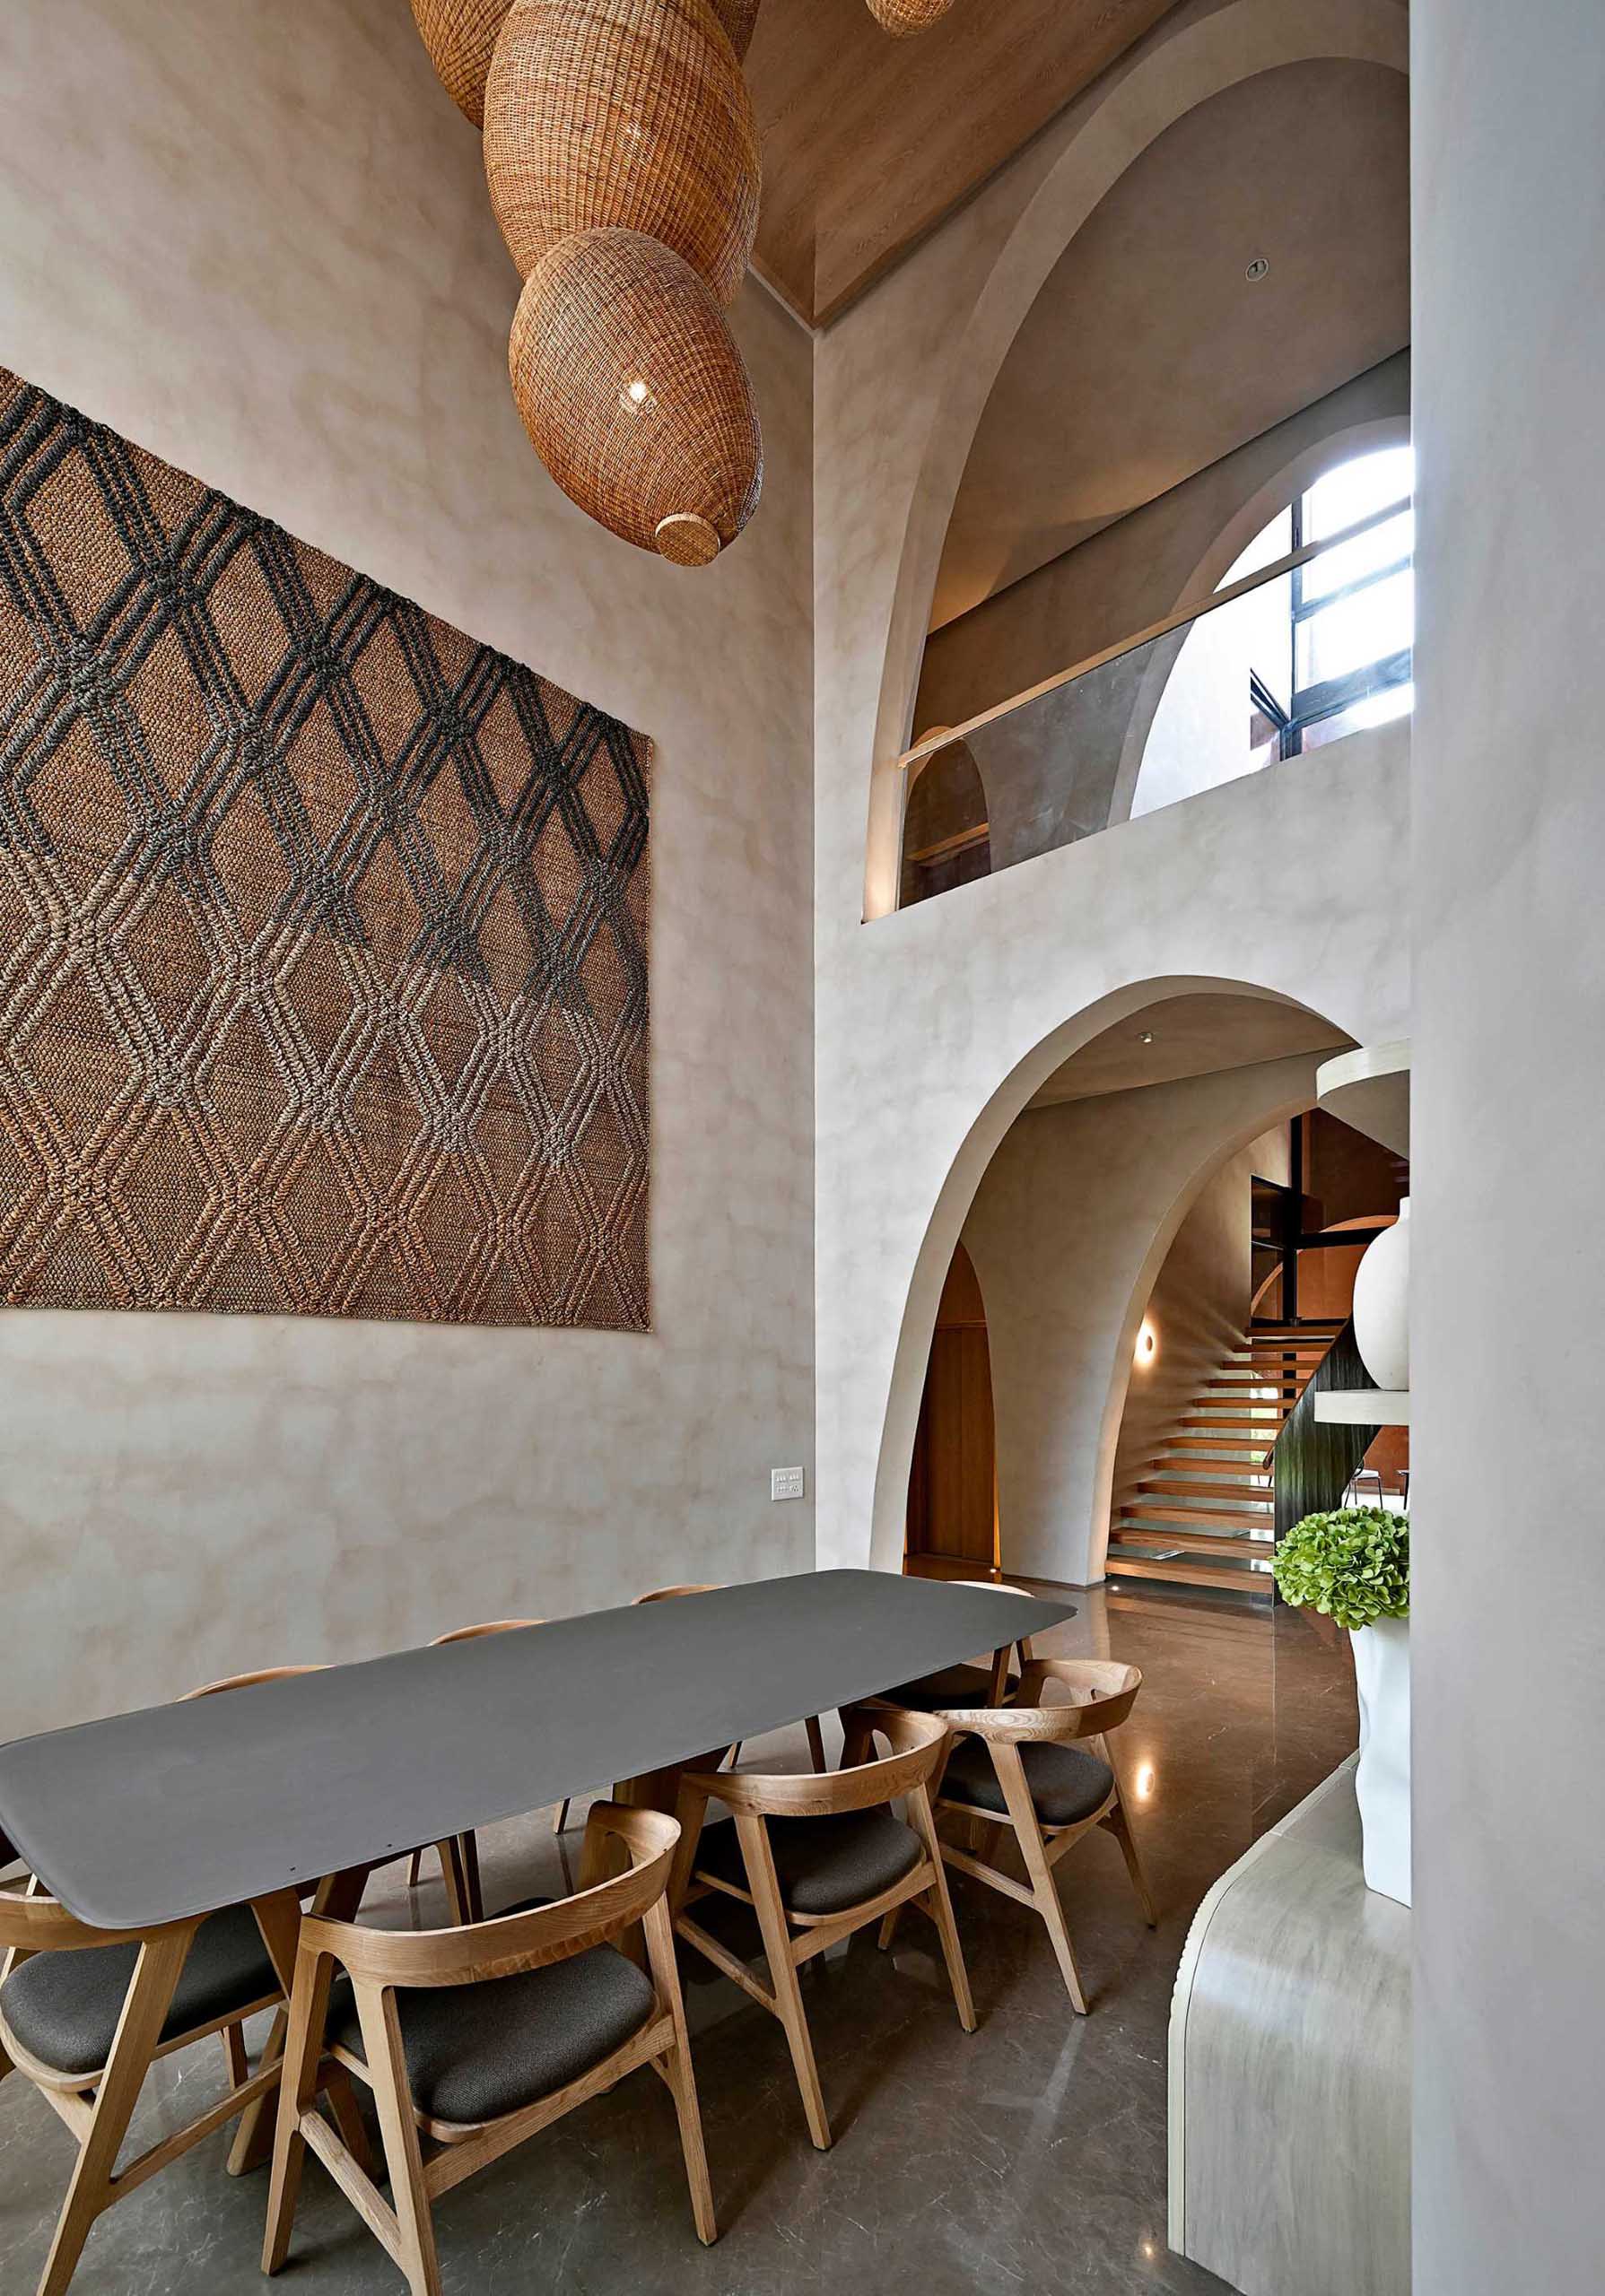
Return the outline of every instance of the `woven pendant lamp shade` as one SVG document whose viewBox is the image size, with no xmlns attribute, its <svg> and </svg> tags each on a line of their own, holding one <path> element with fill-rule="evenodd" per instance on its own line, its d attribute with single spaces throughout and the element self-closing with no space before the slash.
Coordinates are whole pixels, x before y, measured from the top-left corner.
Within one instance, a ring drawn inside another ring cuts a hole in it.
<svg viewBox="0 0 1605 2296">
<path fill-rule="evenodd" d="M 749 48 L 761 0 L 711 0 L 713 9 L 728 35 L 738 60 L 744 60 Z"/>
<path fill-rule="evenodd" d="M 894 37 L 905 37 L 925 31 L 947 13 L 954 0 L 867 0 L 870 12 L 885 30 Z"/>
<path fill-rule="evenodd" d="M 526 283 L 510 334 L 510 365 L 514 396 L 532 442 L 556 483 L 583 510 L 625 540 L 682 564 L 705 565 L 739 534 L 756 507 L 762 482 L 762 441 L 753 391 L 738 351 L 708 287 L 687 263 L 655 239 L 630 230 L 605 229 L 567 238 L 556 245 Z"/>
<path fill-rule="evenodd" d="M 411 0 L 414 20 L 437 74 L 454 101 L 476 127 L 482 126 L 486 80 L 496 41 L 511 0 Z"/>
<path fill-rule="evenodd" d="M 702 275 L 721 304 L 731 300 L 745 274 L 756 230 L 761 177 L 756 126 L 739 65 L 708 0 L 515 0 L 497 44 L 486 92 L 484 158 L 493 207 L 513 259 L 526 279 L 557 241 L 578 232 L 613 226 L 649 234 L 669 247 Z"/>
</svg>

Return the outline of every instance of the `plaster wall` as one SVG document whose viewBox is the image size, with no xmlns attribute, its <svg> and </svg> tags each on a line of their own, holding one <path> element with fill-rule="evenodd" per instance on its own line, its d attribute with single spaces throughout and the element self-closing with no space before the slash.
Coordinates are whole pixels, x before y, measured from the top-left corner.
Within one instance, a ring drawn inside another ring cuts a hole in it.
<svg viewBox="0 0 1605 2296">
<path fill-rule="evenodd" d="M 1249 1142 L 1311 1100 L 1318 1056 L 1303 1056 L 1024 1113 L 1005 1135 L 982 1177 L 962 1232 L 986 1299 L 996 1414 L 1000 1555 L 1006 1570 L 1084 1586 L 1102 1578 L 1118 1447 L 1130 1393 L 1147 1416 L 1173 1391 L 1183 1399 L 1243 1329 L 1249 1292 Z M 1135 1340 L 1156 1283 L 1175 1253 L 1163 1344 L 1151 1385 L 1132 1369 Z"/>
<path fill-rule="evenodd" d="M 1602 2262 L 1597 2150 L 1605 2112 L 1605 1968 L 1600 1939 L 1605 1893 L 1605 1672 L 1599 1662 L 1605 1546 L 1601 1535 L 1598 1144 L 1605 1128 L 1605 914 L 1599 897 L 1605 814 L 1599 730 L 1605 702 L 1599 615 L 1605 575 L 1604 44 L 1598 0 L 1417 0 L 1414 217 L 1421 618 L 1414 782 L 1411 1377 L 1416 2296 L 1489 2296 L 1598 2287 Z M 1513 1726 L 1520 1700 L 1539 1720 L 1540 1738 Z"/>
<path fill-rule="evenodd" d="M 896 1565 L 919 1392 L 942 1276 L 990 1155 L 1034 1090 L 1079 1044 L 1158 994 L 1241 982 L 1308 1005 L 1362 1041 L 1385 1033 L 1406 1013 L 1406 956 L 1397 922 L 1403 907 L 1408 728 L 1357 735 L 1315 759 L 1211 792 L 894 915 L 901 787 L 891 762 L 907 744 L 942 535 L 981 409 L 1023 318 L 1075 230 L 1131 159 L 1191 104 L 1255 71 L 1313 55 L 1356 55 L 1405 68 L 1406 14 L 1395 0 L 1191 0 L 818 342 L 816 367 L 817 1356 L 820 1561 Z"/>
<path fill-rule="evenodd" d="M 812 1023 L 810 871 L 811 340 L 753 284 L 733 315 L 763 412 L 768 477 L 761 513 L 730 559 L 698 575 L 670 569 L 605 535 L 559 496 L 529 450 L 507 389 L 505 343 L 518 287 L 487 206 L 478 139 L 437 85 L 406 5 L 376 0 L 286 12 L 268 0 L 167 0 L 159 33 L 143 0 L 51 0 L 0 19 L 0 361 L 655 736 L 652 1336 L 226 1318 L 0 1314 L 0 1578 L 6 1629 L 0 1735 L 161 1698 L 248 1664 L 359 1657 L 487 1615 L 562 1613 L 620 1599 L 664 1578 L 724 1579 L 804 1568 L 812 1561 L 812 1503 L 771 1506 L 767 1469 L 812 1463 Z"/>
</svg>

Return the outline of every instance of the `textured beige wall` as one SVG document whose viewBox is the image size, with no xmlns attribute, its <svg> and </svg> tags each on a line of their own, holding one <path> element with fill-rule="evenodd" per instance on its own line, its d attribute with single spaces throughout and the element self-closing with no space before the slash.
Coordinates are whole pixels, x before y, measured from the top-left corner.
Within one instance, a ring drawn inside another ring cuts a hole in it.
<svg viewBox="0 0 1605 2296">
<path fill-rule="evenodd" d="M 1420 2296 L 1570 2296 L 1605 2280 L 1599 2161 L 1605 2108 L 1605 1671 L 1601 1654 L 1605 1568 L 1601 1492 L 1600 1159 L 1605 1127 L 1605 784 L 1600 728 L 1605 711 L 1605 20 L 1597 0 L 1416 0 L 1416 336 L 1421 613 L 1413 799 L 1415 917 L 1411 1324 L 1415 2292 Z"/>
<path fill-rule="evenodd" d="M 1160 1392 L 1187 1379 L 1186 1365 L 1216 1361 L 1243 1327 L 1249 1292 L 1248 1144 L 1270 1125 L 1310 1102 L 1319 1056 L 1304 1055 L 1024 1113 L 1006 1133 L 981 1177 L 962 1232 L 986 1299 L 997 1427 L 999 1527 L 1004 1567 L 1031 1576 L 1085 1585 L 1102 1578 L 1118 1450 L 1129 1396 L 1139 1397 L 1132 1352 L 1143 1314 L 1173 1254 L 1189 1245 L 1171 1292 Z"/>
<path fill-rule="evenodd" d="M 1404 1018 L 1408 728 L 1360 735 L 1315 759 L 1217 790 L 894 916 L 900 785 L 892 763 L 906 744 L 943 532 L 978 419 L 1014 335 L 1070 238 L 1123 168 L 1189 106 L 1253 73 L 1315 55 L 1352 55 L 1405 67 L 1405 13 L 1397 0 L 1189 0 L 822 339 L 816 367 L 817 1352 L 820 1560 L 896 1565 L 919 1396 L 942 1276 L 990 1152 L 1041 1083 L 1083 1042 L 1159 995 L 1243 982 L 1307 1005 L 1361 1040 L 1385 1038 Z"/>
<path fill-rule="evenodd" d="M 403 0 L 352 0 L 289 11 L 269 0 L 33 0 L 0 13 L 0 360 L 655 736 L 653 1336 L 247 1319 L 0 1314 L 0 1733 L 165 1696 L 226 1667 L 370 1653 L 484 1615 L 572 1612 L 669 1578 L 755 1576 L 810 1562 L 812 1504 L 770 1504 L 768 1467 L 811 1464 L 810 340 L 755 285 L 734 313 L 763 409 L 768 477 L 762 511 L 731 558 L 702 575 L 671 570 L 600 532 L 558 496 L 529 451 L 507 391 L 504 344 L 518 285 L 487 210 L 477 139 L 437 86 Z"/>
</svg>

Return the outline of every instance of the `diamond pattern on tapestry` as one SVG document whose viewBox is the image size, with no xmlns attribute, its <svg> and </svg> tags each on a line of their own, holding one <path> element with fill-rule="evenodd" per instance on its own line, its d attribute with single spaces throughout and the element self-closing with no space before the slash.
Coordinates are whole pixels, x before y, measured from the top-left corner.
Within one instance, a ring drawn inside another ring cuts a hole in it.
<svg viewBox="0 0 1605 2296">
<path fill-rule="evenodd" d="M 648 1329 L 650 742 L 0 369 L 0 1300 L 11 1305 L 263 1312 Z"/>
</svg>

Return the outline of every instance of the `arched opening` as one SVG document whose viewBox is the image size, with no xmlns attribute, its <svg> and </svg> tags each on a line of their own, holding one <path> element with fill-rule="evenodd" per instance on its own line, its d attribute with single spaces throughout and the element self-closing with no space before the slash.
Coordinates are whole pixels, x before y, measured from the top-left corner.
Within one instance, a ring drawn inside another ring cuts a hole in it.
<svg viewBox="0 0 1605 2296">
<path fill-rule="evenodd" d="M 1292 1000 L 1243 983 L 1153 983 L 1084 1025 L 1059 1059 L 1041 1057 L 955 1189 L 945 1249 L 936 1228 L 928 1239 L 936 1294 L 921 1314 L 917 1274 L 899 1353 L 907 1387 L 894 1394 L 883 1436 L 882 1479 L 901 1481 L 897 1529 L 916 1552 L 915 1508 L 927 1506 L 933 1377 L 943 1314 L 954 1320 L 963 1297 L 984 1336 L 996 1446 L 996 1545 L 973 1535 L 961 1552 L 977 1566 L 994 1558 L 1005 1573 L 1082 1586 L 1102 1579 L 1111 1525 L 1122 1505 L 1122 1454 L 1140 1446 L 1140 1407 L 1127 1430 L 1129 1401 L 1149 1396 L 1174 1413 L 1248 1337 L 1254 1287 L 1255 1144 L 1281 1130 L 1312 1106 L 1317 1065 L 1353 1041 L 1340 1027 Z M 1193 1234 L 1192 1287 L 1163 1280 L 1187 1234 Z M 1154 1346 L 1140 1346 L 1146 1319 Z"/>
<path fill-rule="evenodd" d="M 911 769 L 903 825 L 902 881 L 899 907 L 904 908 L 990 873 L 990 819 L 986 788 L 973 752 L 966 742 L 956 739 L 919 761 L 919 770 Z"/>
<path fill-rule="evenodd" d="M 905 1568 L 920 1575 L 973 1578 L 992 1575 L 999 1561 L 993 1389 L 984 1300 L 972 1260 L 962 1241 L 956 1246 L 938 1304 L 918 1421 L 909 1481 Z"/>
<path fill-rule="evenodd" d="M 1341 0 L 1318 12 L 1290 12 L 1269 0 L 1229 0 L 1229 4 L 1182 31 L 1111 88 L 1087 127 L 1067 141 L 1005 243 L 979 295 L 969 325 L 948 343 L 948 368 L 911 502 L 894 595 L 877 720 L 867 848 L 864 915 L 880 917 L 897 902 L 903 796 L 896 761 L 909 743 L 945 546 L 954 509 L 994 387 L 1055 268 L 1108 196 L 1172 130 L 1217 99 L 1313 65 L 1356 69 L 1382 80 L 1408 71 L 1408 43 L 1396 10 L 1371 0 Z M 945 706 L 933 690 L 920 693 L 917 714 L 923 721 L 964 725 L 966 709 Z M 1034 674 L 1050 676 L 1072 657 L 1066 634 L 1050 620 L 1050 655 Z M 991 578 L 1016 576 L 1018 560 L 995 552 Z M 1008 672 L 999 691 L 1019 692 L 1034 679 Z M 1391 100 L 1371 90 L 1364 109 L 1386 111 Z M 1265 175 L 1263 150 L 1237 139 Z M 1401 289 L 1406 271 L 1400 250 L 1394 259 Z M 1023 578 L 1008 579 L 1011 598 L 1026 587 Z"/>
</svg>

